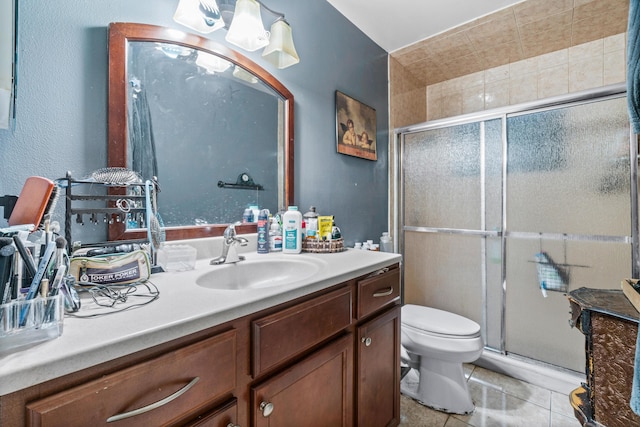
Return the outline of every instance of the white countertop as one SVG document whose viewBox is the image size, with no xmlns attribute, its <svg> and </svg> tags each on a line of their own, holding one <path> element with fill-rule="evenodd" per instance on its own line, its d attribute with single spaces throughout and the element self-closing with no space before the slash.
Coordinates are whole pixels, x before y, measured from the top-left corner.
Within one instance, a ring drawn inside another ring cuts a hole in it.
<svg viewBox="0 0 640 427">
<path fill-rule="evenodd" d="M 101 317 L 84 319 L 65 316 L 62 336 L 12 353 L 0 353 L 0 395 L 3 395 L 185 336 L 320 290 L 400 261 L 401 255 L 350 249 L 341 253 L 327 254 L 284 254 L 280 253 L 258 254 L 254 251 L 244 253 L 248 262 L 255 259 L 266 260 L 299 257 L 317 260 L 324 266 L 312 277 L 286 285 L 246 290 L 212 290 L 194 284 L 197 277 L 217 267 L 209 265 L 209 259 L 219 254 L 219 239 L 197 239 L 179 242 L 198 248 L 198 259 L 195 270 L 184 272 L 167 272 L 152 275 L 151 281 L 160 291 L 160 298 L 145 306 Z M 83 308 L 78 314 L 83 315 Z"/>
</svg>

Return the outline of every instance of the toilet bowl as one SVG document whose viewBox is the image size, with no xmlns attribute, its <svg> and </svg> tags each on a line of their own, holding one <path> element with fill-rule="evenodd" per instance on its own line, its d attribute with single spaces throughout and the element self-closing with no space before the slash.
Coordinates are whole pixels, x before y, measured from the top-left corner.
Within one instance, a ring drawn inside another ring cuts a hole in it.
<svg viewBox="0 0 640 427">
<path fill-rule="evenodd" d="M 469 393 L 463 369 L 463 363 L 471 363 L 480 357 L 484 346 L 480 331 L 480 326 L 474 321 L 453 313 L 429 307 L 407 304 L 402 307 L 401 326 L 402 362 L 415 370 L 418 376 L 417 384 L 409 375 L 401 383 L 401 392 L 429 407 L 449 413 L 466 414 L 473 412 L 475 408 Z"/>
</svg>

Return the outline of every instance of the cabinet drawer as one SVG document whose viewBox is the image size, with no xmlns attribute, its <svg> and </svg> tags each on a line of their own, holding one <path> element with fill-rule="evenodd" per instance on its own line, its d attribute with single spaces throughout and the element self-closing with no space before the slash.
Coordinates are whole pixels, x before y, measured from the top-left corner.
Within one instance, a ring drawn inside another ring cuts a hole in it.
<svg viewBox="0 0 640 427">
<path fill-rule="evenodd" d="M 237 399 L 234 399 L 225 405 L 205 415 L 199 417 L 195 420 L 185 425 L 185 427 L 223 427 L 236 426 L 237 424 L 238 412 Z"/>
<path fill-rule="evenodd" d="M 400 295 L 400 291 L 399 268 L 394 268 L 384 272 L 370 276 L 357 282 L 358 293 L 357 294 L 357 318 L 361 319 L 368 315 L 398 299 Z"/>
<path fill-rule="evenodd" d="M 352 320 L 352 286 L 337 290 L 252 322 L 252 336 L 253 376 L 257 376 L 273 367 L 329 338 L 350 325 Z"/>
<path fill-rule="evenodd" d="M 202 411 L 205 406 L 224 395 L 233 391 L 236 385 L 236 331 L 231 330 L 153 359 L 116 372 L 98 379 L 28 404 L 27 409 L 28 426 L 48 426 L 81 427 L 106 425 L 109 418 L 155 404 L 150 410 L 118 421 L 117 426 L 170 425 L 186 417 L 191 417 Z"/>
</svg>

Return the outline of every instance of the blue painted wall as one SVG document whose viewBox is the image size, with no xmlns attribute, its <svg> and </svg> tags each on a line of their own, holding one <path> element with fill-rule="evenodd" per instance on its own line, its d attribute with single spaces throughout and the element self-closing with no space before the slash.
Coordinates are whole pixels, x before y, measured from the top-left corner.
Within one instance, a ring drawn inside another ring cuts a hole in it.
<svg viewBox="0 0 640 427">
<path fill-rule="evenodd" d="M 285 70 L 277 70 L 260 58 L 260 52 L 242 53 L 270 71 L 295 95 L 295 201 L 303 212 L 315 204 L 320 214 L 333 214 L 349 245 L 368 238 L 377 239 L 387 227 L 388 167 L 388 91 L 387 54 L 324 0 L 265 0 L 270 8 L 284 12 L 293 29 L 294 40 L 302 62 Z M 17 116 L 13 130 L 0 130 L 0 194 L 18 194 L 26 178 L 32 175 L 40 175 L 54 179 L 63 177 L 68 169 L 75 176 L 81 176 L 106 165 L 107 75 L 107 27 L 110 22 L 141 22 L 189 31 L 172 20 L 178 0 L 114 0 L 103 2 L 80 0 L 35 1 L 19 0 Z M 335 96 L 336 89 L 374 108 L 377 113 L 378 160 L 374 162 L 336 153 Z M 223 30 L 206 36 L 225 44 Z M 63 203 L 58 203 L 55 219 L 63 222 Z"/>
</svg>

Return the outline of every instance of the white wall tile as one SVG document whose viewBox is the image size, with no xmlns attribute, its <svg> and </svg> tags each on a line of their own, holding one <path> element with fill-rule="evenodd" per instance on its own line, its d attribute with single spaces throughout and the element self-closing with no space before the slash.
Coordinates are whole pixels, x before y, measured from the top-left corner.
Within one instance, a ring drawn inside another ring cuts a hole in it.
<svg viewBox="0 0 640 427">
<path fill-rule="evenodd" d="M 569 92 L 576 92 L 592 88 L 603 86 L 604 77 L 603 79 L 604 59 L 602 55 L 600 56 L 588 57 L 585 59 L 573 61 L 570 58 L 569 69 Z"/>
<path fill-rule="evenodd" d="M 626 78 L 626 32 L 613 36 L 501 66 L 427 86 L 427 112 L 428 120 L 505 106 L 599 87 L 606 85 L 624 82 Z"/>
<path fill-rule="evenodd" d="M 485 106 L 484 97 L 484 84 L 479 85 L 469 86 L 464 88 L 462 92 L 462 112 L 463 114 L 475 112 L 483 110 Z"/>
<path fill-rule="evenodd" d="M 569 92 L 569 67 L 567 63 L 564 63 L 556 66 L 540 70 L 538 77 L 538 99 L 542 99 L 565 94 Z"/>
<path fill-rule="evenodd" d="M 502 80 L 508 79 L 510 76 L 510 64 L 506 64 L 501 66 L 485 70 L 485 84 L 491 83 Z"/>
<path fill-rule="evenodd" d="M 501 107 L 509 105 L 509 83 L 508 79 L 503 80 L 485 84 L 485 109 L 489 109 Z"/>
<path fill-rule="evenodd" d="M 608 85 L 618 83 L 622 83 L 626 81 L 626 73 L 625 50 L 617 50 L 609 53 L 605 53 L 604 57 L 603 78 L 603 84 Z"/>
</svg>

